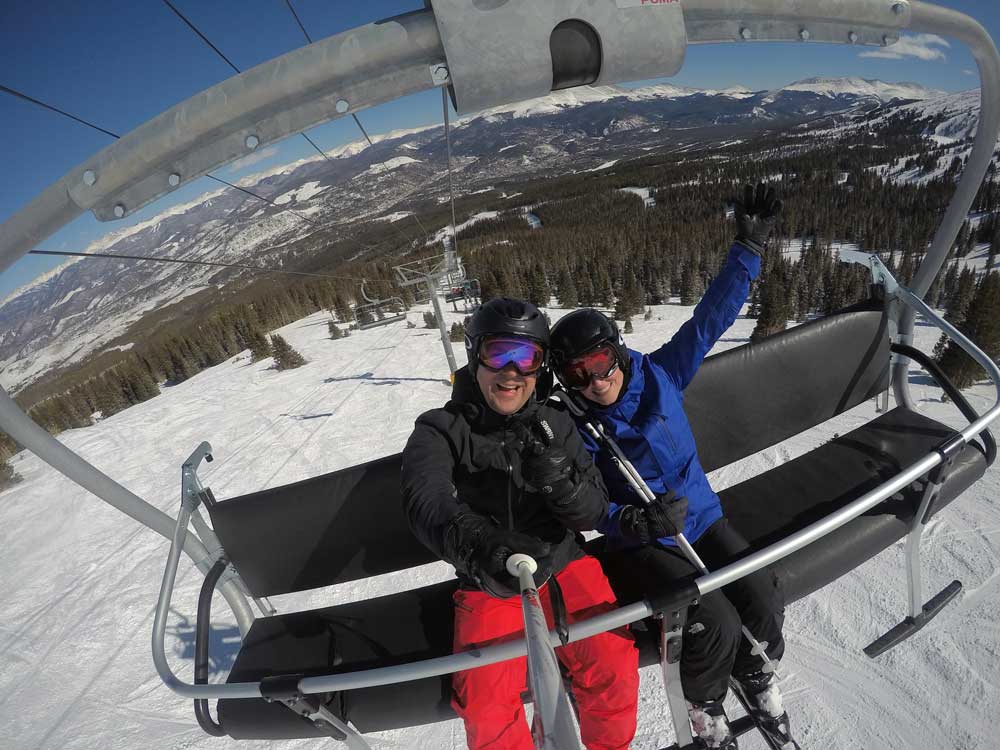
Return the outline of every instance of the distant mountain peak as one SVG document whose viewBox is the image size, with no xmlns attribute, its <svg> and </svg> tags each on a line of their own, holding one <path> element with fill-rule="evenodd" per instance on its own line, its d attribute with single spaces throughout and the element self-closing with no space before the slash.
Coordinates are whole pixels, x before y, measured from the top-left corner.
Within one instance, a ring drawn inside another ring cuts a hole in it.
<svg viewBox="0 0 1000 750">
<path fill-rule="evenodd" d="M 809 92 L 832 97 L 843 95 L 868 96 L 887 102 L 895 100 L 926 100 L 944 95 L 948 92 L 929 88 L 912 82 L 891 83 L 878 80 L 854 76 L 837 78 L 827 77 L 814 77 L 797 81 L 782 88 L 778 91 L 790 91 Z"/>
</svg>

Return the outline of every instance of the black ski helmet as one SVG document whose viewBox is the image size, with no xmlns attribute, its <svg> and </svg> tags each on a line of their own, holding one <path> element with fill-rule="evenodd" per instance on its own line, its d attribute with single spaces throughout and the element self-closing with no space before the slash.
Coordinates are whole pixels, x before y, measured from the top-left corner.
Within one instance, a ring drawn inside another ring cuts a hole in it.
<svg viewBox="0 0 1000 750">
<path fill-rule="evenodd" d="M 627 389 L 631 374 L 631 359 L 621 333 L 615 321 L 594 308 L 585 308 L 571 312 L 556 322 L 551 331 L 550 361 L 555 374 L 558 379 L 561 366 L 567 361 L 593 350 L 604 344 L 609 344 L 614 351 L 619 366 L 624 376 L 622 394 Z"/>
<path fill-rule="evenodd" d="M 548 352 L 550 341 L 550 333 L 548 323 L 541 311 L 532 303 L 518 299 L 504 298 L 495 298 L 481 306 L 473 315 L 466 326 L 465 335 L 465 345 L 468 357 L 469 370 L 474 377 L 479 363 L 479 348 L 483 338 L 488 335 L 503 334 L 522 336 L 540 342 Z"/>
</svg>

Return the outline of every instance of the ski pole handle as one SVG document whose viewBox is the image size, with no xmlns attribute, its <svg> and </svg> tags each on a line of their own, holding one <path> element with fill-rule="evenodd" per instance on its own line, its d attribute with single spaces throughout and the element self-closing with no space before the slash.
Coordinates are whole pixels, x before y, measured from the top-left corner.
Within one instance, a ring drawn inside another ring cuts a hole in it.
<svg viewBox="0 0 1000 750">
<path fill-rule="evenodd" d="M 520 589 L 522 593 L 527 589 L 532 589 L 536 588 L 533 575 L 537 570 L 537 563 L 531 556 L 520 553 L 516 553 L 507 558 L 506 565 L 508 573 L 518 579 Z"/>
</svg>

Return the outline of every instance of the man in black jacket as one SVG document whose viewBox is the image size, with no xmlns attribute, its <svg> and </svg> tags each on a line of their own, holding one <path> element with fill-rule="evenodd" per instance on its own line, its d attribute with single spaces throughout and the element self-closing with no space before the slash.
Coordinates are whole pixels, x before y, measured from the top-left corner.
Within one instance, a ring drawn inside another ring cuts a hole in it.
<svg viewBox="0 0 1000 750">
<path fill-rule="evenodd" d="M 440 557 L 454 565 L 461 584 L 455 595 L 455 651 L 476 648 L 523 637 L 523 622 L 516 582 L 506 571 L 506 559 L 513 553 L 527 553 L 539 562 L 535 579 L 551 625 L 550 590 L 560 589 L 568 623 L 614 609 L 616 600 L 598 562 L 584 553 L 579 532 L 595 528 L 608 511 L 607 491 L 564 407 L 542 403 L 535 398 L 538 377 L 547 377 L 548 324 L 536 306 L 519 300 L 495 299 L 483 306 L 471 319 L 465 336 L 470 366 L 456 372 L 452 398 L 444 407 L 421 414 L 403 453 L 402 485 L 405 511 L 416 536 Z M 637 653 L 627 630 L 606 633 L 562 647 L 555 652 L 571 674 L 583 742 L 589 750 L 627 750 L 635 731 L 638 687 Z M 469 750 L 531 750 L 534 746 L 520 699 L 526 684 L 525 657 L 454 674 L 452 707 L 464 719 Z"/>
</svg>

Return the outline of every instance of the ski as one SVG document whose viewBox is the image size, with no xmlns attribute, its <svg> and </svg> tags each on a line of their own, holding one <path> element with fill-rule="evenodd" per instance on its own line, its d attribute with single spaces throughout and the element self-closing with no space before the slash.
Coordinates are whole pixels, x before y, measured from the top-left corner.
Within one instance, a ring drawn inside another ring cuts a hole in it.
<svg viewBox="0 0 1000 750">
<path fill-rule="evenodd" d="M 801 750 L 801 746 L 788 734 L 783 736 L 759 720 L 750 700 L 743 690 L 741 685 L 734 679 L 730 679 L 730 686 L 733 693 L 742 706 L 747 716 L 743 718 L 749 718 L 770 749 L 775 750 Z"/>
</svg>

